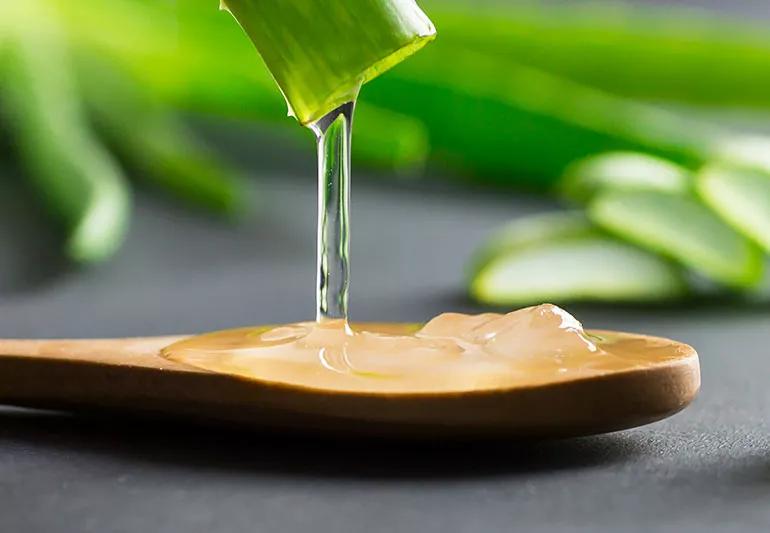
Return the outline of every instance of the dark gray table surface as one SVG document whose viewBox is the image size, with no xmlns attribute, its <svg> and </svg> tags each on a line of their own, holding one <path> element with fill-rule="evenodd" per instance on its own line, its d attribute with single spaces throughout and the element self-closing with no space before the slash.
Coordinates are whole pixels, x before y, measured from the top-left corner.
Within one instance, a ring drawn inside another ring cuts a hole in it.
<svg viewBox="0 0 770 533">
<path fill-rule="evenodd" d="M 711 306 L 658 309 L 569 307 L 590 326 L 647 332 L 678 338 L 696 346 L 702 355 L 703 391 L 692 407 L 670 419 L 636 430 L 591 438 L 545 443 L 436 443 L 418 447 L 392 443 L 319 441 L 315 438 L 193 428 L 182 424 L 128 421 L 119 416 L 98 420 L 18 410 L 0 410 L 0 532 L 139 532 L 178 533 L 302 531 L 434 532 L 521 531 L 767 531 L 770 523 L 770 398 L 766 384 L 770 361 L 770 316 L 767 309 Z M 254 198 L 262 205 L 255 219 L 237 230 L 142 193 L 138 196 L 138 213 L 127 245 L 114 262 L 88 271 L 63 271 L 56 262 L 52 239 L 34 209 L 10 180 L 4 180 L 0 213 L 0 336 L 32 337 L 146 335 L 311 318 L 313 311 L 315 190 L 309 156 L 253 157 L 244 164 L 265 169 Z M 393 185 L 384 178 L 360 176 L 355 181 L 353 197 L 353 315 L 360 320 L 422 320 L 442 310 L 475 310 L 461 295 L 463 265 L 479 240 L 509 218 L 553 207 L 544 200 L 430 185 Z M 293 166 L 290 178 L 275 169 Z"/>
</svg>

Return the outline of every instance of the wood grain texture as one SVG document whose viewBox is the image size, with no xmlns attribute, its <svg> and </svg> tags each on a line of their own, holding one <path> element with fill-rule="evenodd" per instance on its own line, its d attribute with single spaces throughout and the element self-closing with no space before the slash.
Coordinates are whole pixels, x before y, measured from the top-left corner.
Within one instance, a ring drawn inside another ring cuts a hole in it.
<svg viewBox="0 0 770 533">
<path fill-rule="evenodd" d="M 162 337 L 86 340 L 0 340 L 0 403 L 19 406 L 97 412 L 110 411 L 153 416 L 175 416 L 210 423 L 229 423 L 258 428 L 269 427 L 338 434 L 360 434 L 398 437 L 481 436 L 560 437 L 593 434 L 638 426 L 670 416 L 690 403 L 700 388 L 699 362 L 695 350 L 686 346 L 682 356 L 647 368 L 528 387 L 454 393 L 384 394 L 324 391 L 215 374 L 173 363 L 159 356 L 160 349 L 183 337 Z"/>
</svg>

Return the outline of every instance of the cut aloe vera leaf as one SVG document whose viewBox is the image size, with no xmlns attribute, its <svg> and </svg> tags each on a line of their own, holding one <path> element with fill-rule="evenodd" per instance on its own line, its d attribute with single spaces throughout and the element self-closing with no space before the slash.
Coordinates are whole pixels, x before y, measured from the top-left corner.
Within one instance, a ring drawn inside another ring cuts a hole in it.
<svg viewBox="0 0 770 533">
<path fill-rule="evenodd" d="M 594 223 L 624 239 L 647 249 L 667 256 L 714 281 L 733 288 L 741 289 L 750 288 L 760 282 L 764 269 L 762 254 L 758 247 L 719 218 L 714 212 L 691 196 L 652 191 L 625 192 L 621 191 L 607 191 L 597 195 L 588 207 L 588 215 Z"/>
<path fill-rule="evenodd" d="M 688 290 L 681 271 L 675 264 L 646 251 L 619 241 L 598 231 L 580 214 L 557 214 L 537 217 L 514 222 L 495 235 L 482 250 L 472 272 L 469 290 L 474 300 L 493 305 L 517 306 L 546 301 L 564 302 L 569 301 L 643 302 L 677 299 L 685 295 Z"/>
<path fill-rule="evenodd" d="M 691 173 L 685 168 L 665 159 L 637 152 L 607 152 L 581 159 L 568 167 L 558 187 L 562 195 L 574 201 L 586 202 L 600 190 L 656 190 L 665 192 L 682 193 L 689 189 L 692 179 Z"/>
<path fill-rule="evenodd" d="M 456 169 L 499 185 L 543 189 L 552 187 L 568 165 L 577 159 L 608 150 L 627 150 L 648 152 L 694 168 L 714 157 L 714 143 L 725 135 L 724 129 L 633 101 L 628 100 L 501 59 L 467 50 L 450 40 L 442 39 L 367 86 L 361 101 L 413 117 L 427 129 L 433 154 Z M 165 31 L 166 41 L 156 42 L 164 35 L 163 24 L 174 13 L 169 3 L 141 3 L 116 0 L 109 2 L 54 1 L 70 24 L 73 40 L 83 46 L 94 46 L 129 66 L 167 102 L 201 111 L 235 114 L 271 121 L 283 119 L 280 97 L 266 69 L 254 68 L 252 48 L 227 17 L 218 17 L 199 0 L 173 3 L 180 12 L 179 42 L 174 45 L 174 31 Z M 358 107 L 354 154 L 364 141 L 363 107 Z M 112 20 L 122 28 L 118 35 L 104 31 L 103 20 Z"/>
<path fill-rule="evenodd" d="M 80 0 L 50 0 L 57 9 L 57 15 L 68 24 L 73 42 L 81 53 L 107 55 L 113 64 L 118 64 L 132 73 L 138 84 L 143 85 L 163 104 L 196 112 L 242 119 L 251 119 L 281 126 L 291 125 L 285 118 L 281 95 L 267 69 L 254 67 L 254 49 L 228 18 L 217 16 L 216 6 L 208 0 L 193 0 L 174 3 L 164 2 L 138 3 L 134 1 L 114 0 L 108 3 L 93 3 Z M 423 167 L 428 156 L 429 144 L 426 128 L 417 118 L 359 101 L 356 107 L 356 131 L 352 155 L 354 162 L 407 174 Z M 102 20 L 112 20 L 121 27 L 121 32 L 105 32 Z M 306 132 L 292 127 L 290 135 L 304 144 L 307 140 Z M 95 79 L 89 81 L 98 86 L 101 81 L 98 71 Z M 174 31 L 174 17 L 179 17 L 178 31 Z"/>
<path fill-rule="evenodd" d="M 696 183 L 698 193 L 711 208 L 736 229 L 755 241 L 770 253 L 770 174 L 759 170 L 744 168 L 732 168 L 720 166 L 707 166 L 698 174 Z"/>
<path fill-rule="evenodd" d="M 302 124 L 312 123 L 344 103 L 355 99 L 361 85 L 397 64 L 435 37 L 435 27 L 413 0 L 365 0 L 345 1 L 305 0 L 222 0 L 222 7 L 232 13 L 250 37 L 287 100 L 289 111 Z"/>
<path fill-rule="evenodd" d="M 565 211 L 531 216 L 513 221 L 496 231 L 474 255 L 469 268 L 470 277 L 473 277 L 491 261 L 509 250 L 518 250 L 544 242 L 579 238 L 595 233 L 595 228 L 582 213 L 575 211 Z"/>
<path fill-rule="evenodd" d="M 367 86 L 361 101 L 413 117 L 426 127 L 434 156 L 450 164 L 452 168 L 500 185 L 543 189 L 552 187 L 571 162 L 606 150 L 627 150 L 647 152 L 687 165 L 698 166 L 711 157 L 712 140 L 725 132 L 646 105 L 618 98 L 545 73 L 464 49 L 442 39 Z M 195 6 L 198 2 L 176 2 L 183 16 L 178 45 L 143 42 L 141 36 L 146 33 L 158 40 L 158 23 L 171 18 L 155 3 L 151 5 L 117 0 L 107 3 L 88 3 L 85 9 L 76 10 L 73 2 L 57 1 L 71 25 L 75 42 L 105 50 L 127 64 L 167 101 L 196 110 L 243 114 L 264 120 L 282 120 L 280 98 L 266 69 L 254 68 L 251 48 L 226 19 Z M 363 129 L 367 127 L 363 107 L 358 107 L 354 154 L 364 141 Z M 118 36 L 105 35 L 101 20 L 119 20 L 122 30 Z M 123 11 L 146 11 L 129 15 Z"/>
</svg>

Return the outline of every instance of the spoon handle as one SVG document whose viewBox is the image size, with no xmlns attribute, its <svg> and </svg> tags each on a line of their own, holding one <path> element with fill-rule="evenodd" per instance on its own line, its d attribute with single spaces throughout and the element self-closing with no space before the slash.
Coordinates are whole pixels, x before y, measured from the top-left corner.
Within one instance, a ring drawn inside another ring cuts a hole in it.
<svg viewBox="0 0 770 533">
<path fill-rule="evenodd" d="M 0 340 L 0 404 L 56 409 L 95 409 L 126 408 L 132 410 L 167 410 L 195 392 L 189 379 L 204 377 L 208 374 L 159 357 L 160 349 L 181 337 L 168 337 L 80 340 L 32 340 L 14 339 Z"/>
</svg>

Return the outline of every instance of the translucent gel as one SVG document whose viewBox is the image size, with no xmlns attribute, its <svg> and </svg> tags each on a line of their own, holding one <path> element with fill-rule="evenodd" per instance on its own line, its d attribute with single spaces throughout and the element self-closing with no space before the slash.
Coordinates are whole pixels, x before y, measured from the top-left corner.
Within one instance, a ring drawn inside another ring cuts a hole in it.
<svg viewBox="0 0 770 533">
<path fill-rule="evenodd" d="M 558 307 L 546 304 L 509 313 L 472 315 L 448 313 L 437 316 L 422 327 L 402 324 L 371 324 L 352 329 L 342 320 L 297 323 L 269 328 L 243 328 L 206 334 L 175 343 L 162 352 L 170 359 L 206 370 L 295 386 L 326 390 L 395 393 L 426 392 L 445 393 L 541 384 L 636 369 L 682 356 L 683 345 L 660 339 L 619 334 L 587 333 L 576 319 Z"/>
</svg>

